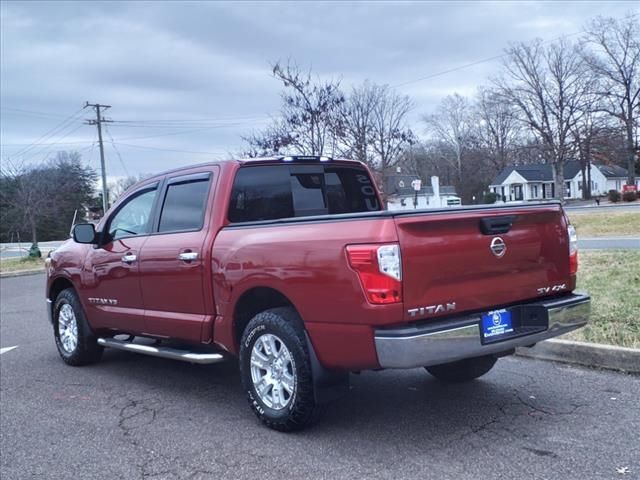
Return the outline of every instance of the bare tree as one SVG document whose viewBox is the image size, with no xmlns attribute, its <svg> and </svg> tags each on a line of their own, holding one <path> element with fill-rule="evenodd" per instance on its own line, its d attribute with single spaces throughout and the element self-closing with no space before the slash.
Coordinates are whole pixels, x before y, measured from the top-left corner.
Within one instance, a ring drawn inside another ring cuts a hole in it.
<svg viewBox="0 0 640 480">
<path fill-rule="evenodd" d="M 519 141 L 521 126 L 516 117 L 516 113 L 512 104 L 503 101 L 497 93 L 487 88 L 481 87 L 478 92 L 475 105 L 475 114 L 478 118 L 477 127 L 477 137 L 480 148 L 486 149 L 491 163 L 498 172 L 509 164 L 514 163 L 513 152 Z"/>
<path fill-rule="evenodd" d="M 601 86 L 598 92 L 604 101 L 600 109 L 620 121 L 624 128 L 626 136 L 626 149 L 628 176 L 627 181 L 628 185 L 635 185 L 635 162 L 634 127 L 636 130 L 640 113 L 640 23 L 635 15 L 630 15 L 623 19 L 596 17 L 586 29 L 585 41 L 596 51 L 585 51 L 584 58 L 592 71 L 599 77 Z"/>
<path fill-rule="evenodd" d="M 282 82 L 285 88 L 281 95 L 282 101 L 280 118 L 263 132 L 244 138 L 250 145 L 250 152 L 272 151 L 269 153 L 279 153 L 286 148 L 295 153 L 311 155 L 325 155 L 329 147 L 333 147 L 332 141 L 335 137 L 339 109 L 344 100 L 339 81 L 324 81 L 313 79 L 310 72 L 303 73 L 296 64 L 289 63 L 283 65 L 279 61 L 271 67 L 273 76 Z"/>
<path fill-rule="evenodd" d="M 0 178 L 0 207 L 2 211 L 2 222 L 0 226 L 0 237 L 7 239 L 14 232 L 30 235 L 34 244 L 40 239 L 60 239 L 67 235 L 76 209 L 82 213 L 83 207 L 89 204 L 92 198 L 96 176 L 94 171 L 82 164 L 80 155 L 76 152 L 62 152 L 56 153 L 55 158 L 38 165 L 30 165 L 26 164 L 16 165 L 8 161 L 4 162 Z"/>
<path fill-rule="evenodd" d="M 140 177 L 130 176 L 124 177 L 114 181 L 108 183 L 108 187 L 109 197 L 112 204 L 114 202 L 131 187 L 141 180 L 146 177 L 142 176 L 138 176 Z"/>
<path fill-rule="evenodd" d="M 373 168 L 374 158 L 372 148 L 373 126 L 372 121 L 375 109 L 379 100 L 379 87 L 367 81 L 359 86 L 354 87 L 342 106 L 340 112 L 338 133 L 340 142 L 339 148 L 343 156 L 359 160 Z"/>
<path fill-rule="evenodd" d="M 37 227 L 43 218 L 45 207 L 51 200 L 46 193 L 49 181 L 40 169 L 23 166 L 10 165 L 2 170 L 3 183 L 7 186 L 0 192 L 3 202 L 7 208 L 6 213 L 8 218 L 13 217 L 18 225 L 13 226 L 19 229 L 26 224 L 31 235 L 31 240 L 35 245 L 38 240 Z M 16 214 L 11 215 L 10 209 Z"/>
<path fill-rule="evenodd" d="M 564 202 L 564 167 L 573 147 L 572 139 L 570 133 L 584 113 L 584 104 L 592 87 L 592 82 L 585 67 L 579 47 L 562 40 L 545 48 L 540 40 L 528 44 L 522 43 L 514 45 L 507 49 L 507 56 L 504 63 L 504 76 L 495 80 L 497 91 L 504 101 L 513 104 L 519 113 L 518 117 L 538 138 L 542 144 L 545 160 L 552 165 L 556 197 Z"/>
<path fill-rule="evenodd" d="M 427 125 L 428 130 L 435 140 L 445 145 L 453 154 L 449 160 L 456 172 L 458 188 L 463 182 L 463 168 L 464 154 L 471 146 L 475 128 L 471 105 L 467 98 L 455 93 L 442 100 L 435 114 L 428 115 L 423 118 Z"/>
<path fill-rule="evenodd" d="M 414 105 L 408 96 L 399 94 L 385 85 L 375 87 L 375 95 L 376 99 L 372 116 L 372 148 L 376 156 L 374 168 L 384 173 L 399 162 L 401 153 L 415 142 L 415 138 L 407 123 L 407 117 Z"/>
<path fill-rule="evenodd" d="M 271 124 L 267 126 L 264 130 L 258 132 L 254 132 L 247 136 L 242 137 L 244 141 L 248 144 L 248 148 L 241 153 L 241 156 L 251 158 L 261 157 L 279 154 L 291 148 L 294 143 L 294 139 L 286 123 L 280 119 L 273 119 Z"/>
</svg>

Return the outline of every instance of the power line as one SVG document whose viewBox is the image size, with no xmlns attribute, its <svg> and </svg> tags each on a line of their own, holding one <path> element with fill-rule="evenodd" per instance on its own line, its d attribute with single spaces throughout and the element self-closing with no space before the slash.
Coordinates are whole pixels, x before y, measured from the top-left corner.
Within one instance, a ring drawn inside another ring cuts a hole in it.
<svg viewBox="0 0 640 480">
<path fill-rule="evenodd" d="M 45 155 L 45 160 L 47 154 L 51 151 L 53 146 L 58 145 L 60 141 L 66 138 L 80 129 L 84 126 L 81 124 L 71 130 L 67 132 L 56 141 L 49 143 L 44 143 L 37 147 L 32 152 L 30 156 L 24 158 L 24 161 L 28 161 L 38 155 Z"/>
<path fill-rule="evenodd" d="M 14 156 L 22 155 L 26 153 L 36 147 L 43 144 L 44 140 L 48 140 L 61 131 L 68 127 L 71 122 L 78 116 L 83 109 L 80 109 L 67 117 L 61 122 L 48 131 L 43 135 L 35 141 L 30 144 L 26 147 L 14 153 Z"/>
<path fill-rule="evenodd" d="M 118 149 L 117 148 L 112 135 L 111 134 L 106 124 L 105 126 L 105 130 L 110 139 L 111 144 L 117 155 L 121 165 L 123 168 L 127 176 L 131 176 L 130 175 L 126 166 L 122 158 Z"/>
<path fill-rule="evenodd" d="M 91 141 L 85 141 L 67 142 L 63 142 L 57 141 L 55 142 L 41 144 L 44 145 L 51 145 L 55 144 L 60 145 L 76 145 L 89 144 L 93 142 Z M 0 146 L 6 147 L 31 145 L 31 143 L 0 143 Z"/>
<path fill-rule="evenodd" d="M 476 61 L 461 65 L 460 66 L 445 70 L 431 74 L 412 80 L 406 81 L 391 86 L 396 88 L 423 81 L 441 76 L 475 66 L 480 64 L 489 62 L 503 58 L 509 55 L 507 52 Z M 551 39 L 542 41 L 542 44 L 556 41 L 583 33 L 585 33 L 584 29 L 576 32 L 561 35 Z M 623 17 L 626 18 L 634 18 L 640 15 L 640 12 Z"/>
<path fill-rule="evenodd" d="M 8 107 L 0 107 L 0 111 L 7 111 L 9 112 L 23 114 L 27 115 L 44 117 L 49 118 L 65 118 L 65 116 L 60 114 L 56 114 L 48 112 L 44 112 L 29 110 L 20 109 Z"/>
<path fill-rule="evenodd" d="M 210 155 L 226 155 L 226 153 L 218 152 L 189 151 L 185 150 L 167 149 L 155 147 L 151 147 L 138 145 L 129 144 L 118 142 L 117 141 L 117 145 L 127 147 L 143 149 L 147 150 L 164 151 L 168 152 L 185 153 L 195 154 Z"/>
</svg>

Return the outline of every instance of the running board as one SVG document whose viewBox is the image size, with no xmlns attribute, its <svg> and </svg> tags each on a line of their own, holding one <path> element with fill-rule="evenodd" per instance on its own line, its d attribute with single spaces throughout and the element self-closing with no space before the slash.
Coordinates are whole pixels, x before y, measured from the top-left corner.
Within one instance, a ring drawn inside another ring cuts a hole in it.
<svg viewBox="0 0 640 480">
<path fill-rule="evenodd" d="M 164 358 L 200 364 L 209 364 L 221 362 L 225 360 L 224 354 L 216 353 L 197 353 L 186 350 L 157 346 L 138 344 L 127 341 L 118 340 L 113 338 L 98 338 L 97 342 L 100 346 L 126 351 Z"/>
</svg>

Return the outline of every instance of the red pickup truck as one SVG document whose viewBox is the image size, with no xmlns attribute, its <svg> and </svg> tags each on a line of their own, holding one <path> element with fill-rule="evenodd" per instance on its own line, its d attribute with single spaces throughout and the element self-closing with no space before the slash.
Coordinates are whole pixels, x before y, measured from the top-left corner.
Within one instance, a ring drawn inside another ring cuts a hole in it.
<svg viewBox="0 0 640 480">
<path fill-rule="evenodd" d="M 368 169 L 358 162 L 318 157 L 280 157 L 222 162 L 172 170 L 140 182 L 123 195 L 96 227 L 84 223 L 74 226 L 73 237 L 48 258 L 46 296 L 57 349 L 67 365 L 82 365 L 98 361 L 106 347 L 203 364 L 239 357 L 241 380 L 252 409 L 268 427 L 284 431 L 302 428 L 313 421 L 324 404 L 348 391 L 349 372 L 371 369 L 424 367 L 441 381 L 468 381 L 489 372 L 499 357 L 585 325 L 590 311 L 590 297 L 574 293 L 577 265 L 576 235 L 559 203 L 477 206 L 432 210 L 386 211 Z"/>
</svg>

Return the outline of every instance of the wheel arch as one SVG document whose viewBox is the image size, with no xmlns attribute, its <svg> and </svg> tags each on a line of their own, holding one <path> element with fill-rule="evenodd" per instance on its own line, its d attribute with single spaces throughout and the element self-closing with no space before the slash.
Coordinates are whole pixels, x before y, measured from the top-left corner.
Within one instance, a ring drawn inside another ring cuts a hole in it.
<svg viewBox="0 0 640 480">
<path fill-rule="evenodd" d="M 60 276 L 51 281 L 48 290 L 47 294 L 47 298 L 53 302 L 55 301 L 60 292 L 68 288 L 72 288 L 77 291 L 75 287 L 70 279 L 66 277 Z"/>
<path fill-rule="evenodd" d="M 239 346 L 242 335 L 246 326 L 253 317 L 259 313 L 269 309 L 281 307 L 288 307 L 293 309 L 301 322 L 301 326 L 304 328 L 301 315 L 293 303 L 288 297 L 278 290 L 271 287 L 256 286 L 251 288 L 244 292 L 238 299 L 233 310 L 233 334 L 235 346 Z"/>
<path fill-rule="evenodd" d="M 329 371 L 322 365 L 317 356 L 311 339 L 304 325 L 304 321 L 298 310 L 290 299 L 279 291 L 271 287 L 253 287 L 242 294 L 237 301 L 234 309 L 233 326 L 234 341 L 238 347 L 246 326 L 253 317 L 260 312 L 274 308 L 285 307 L 291 308 L 296 315 L 290 320 L 299 322 L 300 327 L 304 333 L 305 340 L 307 347 L 311 366 L 315 400 L 320 404 L 328 403 L 345 395 L 349 389 L 349 373 L 345 371 Z"/>
</svg>

